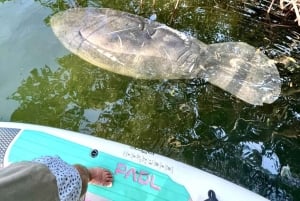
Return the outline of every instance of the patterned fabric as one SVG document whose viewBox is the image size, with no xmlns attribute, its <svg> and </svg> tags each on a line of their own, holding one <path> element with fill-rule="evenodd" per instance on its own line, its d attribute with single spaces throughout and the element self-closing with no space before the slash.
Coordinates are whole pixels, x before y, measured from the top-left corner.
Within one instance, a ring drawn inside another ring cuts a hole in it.
<svg viewBox="0 0 300 201">
<path fill-rule="evenodd" d="M 60 201 L 79 201 L 80 199 L 80 195 L 82 186 L 82 182 L 80 176 L 78 172 L 73 166 L 68 164 L 65 162 L 59 157 L 44 156 L 33 160 L 35 162 L 37 162 L 46 165 L 52 173 L 56 178 L 58 189 L 58 190 Z"/>
</svg>

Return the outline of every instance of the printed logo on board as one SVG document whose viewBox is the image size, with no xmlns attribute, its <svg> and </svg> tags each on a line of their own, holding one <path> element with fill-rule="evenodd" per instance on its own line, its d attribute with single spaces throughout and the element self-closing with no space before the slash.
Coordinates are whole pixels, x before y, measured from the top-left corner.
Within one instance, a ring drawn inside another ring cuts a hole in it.
<svg viewBox="0 0 300 201">
<path fill-rule="evenodd" d="M 132 179 L 132 181 L 140 185 L 147 185 L 151 188 L 155 190 L 160 191 L 161 187 L 159 185 L 155 184 L 155 175 L 148 172 L 144 170 L 137 170 L 133 167 L 130 167 L 125 164 L 121 163 L 118 163 L 116 169 L 115 168 L 115 173 L 116 175 L 120 174 L 124 176 L 125 179 Z"/>
</svg>

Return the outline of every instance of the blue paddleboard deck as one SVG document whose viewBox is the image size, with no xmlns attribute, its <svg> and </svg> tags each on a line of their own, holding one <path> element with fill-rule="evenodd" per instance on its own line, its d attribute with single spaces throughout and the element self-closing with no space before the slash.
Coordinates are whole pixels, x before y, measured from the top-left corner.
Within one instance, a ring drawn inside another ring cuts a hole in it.
<svg viewBox="0 0 300 201">
<path fill-rule="evenodd" d="M 113 186 L 109 188 L 89 185 L 87 195 L 85 201 L 184 201 L 203 201 L 208 199 L 208 191 L 212 189 L 216 194 L 219 201 L 256 201 L 267 201 L 267 199 L 259 195 L 233 183 L 204 171 L 175 160 L 150 152 L 123 144 L 88 135 L 60 129 L 29 124 L 6 122 L 0 122 L 0 167 L 8 165 L 11 163 L 26 160 L 31 160 L 38 157 L 47 155 L 60 157 L 64 160 L 71 164 L 79 163 L 88 167 L 94 167 L 99 166 L 108 169 L 113 173 L 114 179 Z"/>
<path fill-rule="evenodd" d="M 89 193 L 96 195 L 104 200 L 117 200 L 130 201 L 153 200 L 162 201 L 175 200 L 186 201 L 190 200 L 190 196 L 185 187 L 175 182 L 167 175 L 140 164 L 118 157 L 113 156 L 108 153 L 101 150 L 101 147 L 91 147 L 82 145 L 59 137 L 43 131 L 32 130 L 28 129 L 21 130 L 13 130 L 12 134 L 7 137 L 7 128 L 0 128 L 0 139 L 4 138 L 4 137 L 9 139 L 5 144 L 3 149 L 8 151 L 6 158 L 11 163 L 26 160 L 31 160 L 37 157 L 47 155 L 60 157 L 67 162 L 71 164 L 79 163 L 89 167 L 99 166 L 108 169 L 114 173 L 114 179 L 113 186 L 109 188 L 105 187 L 101 187 L 93 185 L 89 185 L 88 189 Z M 13 143 L 8 150 L 8 144 L 14 139 Z M 16 138 L 16 131 L 18 134 Z"/>
</svg>

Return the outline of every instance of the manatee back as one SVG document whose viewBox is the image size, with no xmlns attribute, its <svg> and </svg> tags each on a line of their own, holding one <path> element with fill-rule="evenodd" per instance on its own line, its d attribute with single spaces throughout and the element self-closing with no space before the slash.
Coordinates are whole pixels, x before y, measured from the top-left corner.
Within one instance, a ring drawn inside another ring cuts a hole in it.
<svg viewBox="0 0 300 201">
<path fill-rule="evenodd" d="M 86 8 L 74 8 L 54 15 L 51 19 L 51 25 L 54 32 L 59 39 L 67 49 L 89 62 L 97 66 L 116 73 L 136 78 L 151 79 L 171 79 L 192 78 L 196 77 L 202 69 L 197 67 L 202 61 L 201 52 L 205 55 L 207 45 L 183 33 L 168 27 L 166 25 L 124 12 L 108 9 Z"/>
</svg>

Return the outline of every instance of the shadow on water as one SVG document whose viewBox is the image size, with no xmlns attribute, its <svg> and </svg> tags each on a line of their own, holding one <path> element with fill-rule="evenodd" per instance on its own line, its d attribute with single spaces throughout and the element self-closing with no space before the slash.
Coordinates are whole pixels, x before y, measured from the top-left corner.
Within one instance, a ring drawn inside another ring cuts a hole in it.
<svg viewBox="0 0 300 201">
<path fill-rule="evenodd" d="M 300 36 L 297 27 L 273 26 L 277 22 L 268 23 L 262 19 L 258 6 L 254 7 L 239 1 L 181 1 L 178 8 L 174 9 L 175 1 L 157 1 L 154 8 L 151 1 L 145 1 L 141 7 L 140 1 L 47 1 L 38 1 L 44 6 L 49 7 L 55 12 L 66 9 L 75 5 L 83 7 L 90 6 L 109 7 L 149 17 L 155 8 L 158 20 L 186 33 L 190 34 L 207 43 L 230 41 L 243 41 L 263 50 L 270 58 L 280 58 L 286 55 L 296 60 L 286 65 L 278 64 L 283 83 L 282 96 L 275 103 L 258 107 L 241 102 L 227 93 L 200 80 L 160 80 L 154 81 L 136 80 L 104 71 L 85 62 L 76 56 L 70 54 L 58 59 L 59 68 L 54 70 L 48 66 L 32 69 L 29 75 L 9 98 L 18 102 L 20 106 L 11 114 L 11 121 L 27 122 L 69 129 L 103 137 L 156 152 L 207 170 L 248 188 L 272 200 L 300 200 L 300 129 L 300 93 L 299 46 Z M 291 168 L 293 180 L 285 180 L 280 177 L 280 168 L 288 163 Z"/>
</svg>

